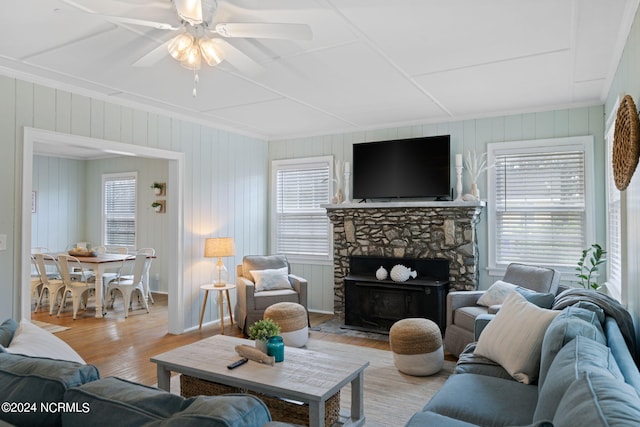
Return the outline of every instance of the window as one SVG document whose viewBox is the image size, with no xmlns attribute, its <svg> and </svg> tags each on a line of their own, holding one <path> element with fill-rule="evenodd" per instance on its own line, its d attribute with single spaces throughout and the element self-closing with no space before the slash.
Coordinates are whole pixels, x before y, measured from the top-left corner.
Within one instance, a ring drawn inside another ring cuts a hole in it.
<svg viewBox="0 0 640 427">
<path fill-rule="evenodd" d="M 607 213 L 607 242 L 606 246 L 607 256 L 607 278 L 606 282 L 610 295 L 620 301 L 622 292 L 622 256 L 623 238 L 621 230 L 622 216 L 622 195 L 615 185 L 612 164 L 612 153 L 615 125 L 615 119 L 606 135 L 606 141 L 607 161 L 606 165 L 607 183 L 606 191 Z M 619 105 L 618 101 L 615 105 Z"/>
<path fill-rule="evenodd" d="M 136 228 L 136 185 L 137 177 L 136 173 L 128 173 L 124 174 L 103 174 L 103 245 L 110 245 L 123 246 L 135 248 Z"/>
<path fill-rule="evenodd" d="M 594 229 L 593 191 L 585 191 L 593 186 L 593 137 L 578 137 L 488 144 L 489 172 L 489 197 L 488 210 L 489 236 L 493 236 L 490 246 L 490 268 L 504 269 L 511 261 L 550 266 L 573 275 L 582 250 L 593 243 Z"/>
<path fill-rule="evenodd" d="M 272 209 L 271 242 L 272 253 L 285 254 L 292 261 L 307 263 L 325 263 L 331 260 L 332 243 L 330 223 L 325 209 L 320 205 L 329 203 L 332 186 L 332 156 L 286 160 L 277 160 L 272 162 Z"/>
</svg>

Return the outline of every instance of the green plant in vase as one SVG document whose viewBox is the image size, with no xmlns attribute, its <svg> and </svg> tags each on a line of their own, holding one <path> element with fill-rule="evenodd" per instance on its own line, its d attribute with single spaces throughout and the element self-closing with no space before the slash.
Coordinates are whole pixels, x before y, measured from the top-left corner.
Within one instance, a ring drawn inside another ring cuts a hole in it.
<svg viewBox="0 0 640 427">
<path fill-rule="evenodd" d="M 590 245 L 592 246 L 582 251 L 581 257 L 577 264 L 576 271 L 579 272 L 575 275 L 580 279 L 579 283 L 586 289 L 591 289 L 598 290 L 600 286 L 593 276 L 599 269 L 598 267 L 606 262 L 606 255 L 607 253 L 598 243 Z"/>
<path fill-rule="evenodd" d="M 280 326 L 271 319 L 267 318 L 255 322 L 249 326 L 248 333 L 250 339 L 255 340 L 256 344 L 256 347 L 265 353 L 267 353 L 266 344 L 269 338 L 279 335 L 280 331 Z"/>
</svg>

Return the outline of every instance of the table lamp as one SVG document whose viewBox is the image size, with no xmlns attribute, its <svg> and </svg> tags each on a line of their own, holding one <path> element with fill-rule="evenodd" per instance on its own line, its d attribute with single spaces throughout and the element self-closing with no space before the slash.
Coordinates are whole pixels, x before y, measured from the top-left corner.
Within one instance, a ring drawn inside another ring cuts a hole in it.
<svg viewBox="0 0 640 427">
<path fill-rule="evenodd" d="M 217 279 L 214 279 L 214 287 L 224 287 L 228 276 L 227 270 L 221 258 L 235 255 L 234 243 L 233 238 L 227 237 L 221 238 L 207 238 L 205 242 L 204 257 L 217 257 L 218 259 L 215 269 L 217 274 L 216 275 Z"/>
</svg>

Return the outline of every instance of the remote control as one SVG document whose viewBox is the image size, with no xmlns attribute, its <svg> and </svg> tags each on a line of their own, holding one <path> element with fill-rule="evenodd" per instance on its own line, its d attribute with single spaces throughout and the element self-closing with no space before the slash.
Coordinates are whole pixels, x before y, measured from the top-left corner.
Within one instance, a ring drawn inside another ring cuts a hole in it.
<svg viewBox="0 0 640 427">
<path fill-rule="evenodd" d="M 248 362 L 248 360 L 247 358 L 243 358 L 239 360 L 228 365 L 227 368 L 229 369 L 233 369 L 244 364 Z"/>
</svg>

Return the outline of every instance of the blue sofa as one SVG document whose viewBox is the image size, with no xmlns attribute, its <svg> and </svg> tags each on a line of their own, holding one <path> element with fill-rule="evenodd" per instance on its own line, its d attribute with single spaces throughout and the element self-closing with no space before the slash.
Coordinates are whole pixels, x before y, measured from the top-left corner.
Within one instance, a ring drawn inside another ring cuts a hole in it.
<svg viewBox="0 0 640 427">
<path fill-rule="evenodd" d="M 412 427 L 431 425 L 440 427 L 505 426 L 567 427 L 582 426 L 637 426 L 640 421 L 640 374 L 630 351 L 628 342 L 633 339 L 625 328 L 625 337 L 616 319 L 594 304 L 587 302 L 566 307 L 550 322 L 542 340 L 539 376 L 537 382 L 527 384 L 517 381 L 502 367 L 485 358 L 474 355 L 474 345 L 470 345 L 460 357 L 454 373 L 419 413 L 413 415 L 405 426 Z M 477 337 L 488 319 L 479 318 Z"/>
<path fill-rule="evenodd" d="M 10 353 L 13 334 L 18 327 L 17 323 L 9 319 L 0 325 L 0 402 L 3 406 L 0 412 L 0 425 L 30 426 L 105 426 L 189 426 L 250 427 L 263 426 L 271 421 L 270 412 L 261 400 L 253 396 L 244 394 L 213 396 L 199 396 L 187 399 L 161 390 L 113 377 L 101 379 L 97 367 L 74 361 Z M 77 354 L 69 354 L 70 359 L 78 358 Z"/>
</svg>

